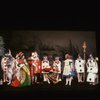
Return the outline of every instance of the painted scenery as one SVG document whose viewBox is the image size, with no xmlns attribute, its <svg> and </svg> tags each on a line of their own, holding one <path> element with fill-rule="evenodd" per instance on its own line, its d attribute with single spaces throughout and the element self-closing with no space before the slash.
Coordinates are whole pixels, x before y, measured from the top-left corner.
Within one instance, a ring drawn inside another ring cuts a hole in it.
<svg viewBox="0 0 100 100">
<path fill-rule="evenodd" d="M 39 54 L 46 53 L 44 52 L 51 54 L 60 54 L 62 56 L 67 52 L 71 53 L 75 58 L 78 52 L 82 53 L 83 52 L 83 48 L 82 46 L 84 41 L 86 41 L 87 45 L 87 54 L 92 53 L 94 55 L 96 55 L 96 47 L 95 32 L 87 31 L 12 31 L 8 33 L 11 33 L 9 34 L 8 35 L 8 42 L 7 47 L 13 49 L 11 50 L 15 52 L 22 50 L 28 54 L 30 52 L 36 50 Z"/>
</svg>

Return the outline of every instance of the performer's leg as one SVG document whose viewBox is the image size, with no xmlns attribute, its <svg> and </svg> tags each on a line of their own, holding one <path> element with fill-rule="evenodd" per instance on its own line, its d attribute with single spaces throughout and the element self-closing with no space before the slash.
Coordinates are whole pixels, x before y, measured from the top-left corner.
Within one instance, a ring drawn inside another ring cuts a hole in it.
<svg viewBox="0 0 100 100">
<path fill-rule="evenodd" d="M 95 83 L 95 85 L 99 83 L 99 79 L 98 74 L 96 74 Z"/>
<path fill-rule="evenodd" d="M 3 73 L 3 82 L 7 81 L 6 80 L 6 76 L 4 71 Z"/>
<path fill-rule="evenodd" d="M 67 76 L 66 80 L 66 84 L 64 85 L 68 85 L 68 80 L 69 80 Z"/>
<path fill-rule="evenodd" d="M 79 73 L 79 82 L 82 82 L 82 73 Z"/>
<path fill-rule="evenodd" d="M 45 83 L 46 79 L 46 74 L 43 74 L 43 80 Z"/>
<path fill-rule="evenodd" d="M 11 83 L 10 79 L 9 82 L 6 84 L 10 85 Z"/>
<path fill-rule="evenodd" d="M 3 82 L 1 78 L 0 81 L 0 85 L 3 85 Z"/>
<path fill-rule="evenodd" d="M 69 85 L 71 85 L 72 79 L 72 75 L 69 79 Z"/>
<path fill-rule="evenodd" d="M 89 82 L 90 85 L 93 85 L 91 84 L 93 83 Z"/>
<path fill-rule="evenodd" d="M 47 77 L 47 81 L 49 85 L 50 83 L 50 81 Z"/>
<path fill-rule="evenodd" d="M 92 84 L 92 85 L 96 85 L 94 81 Z"/>
<path fill-rule="evenodd" d="M 49 85 L 50 83 L 50 81 L 47 74 L 46 75 L 46 80 L 48 83 Z"/>
<path fill-rule="evenodd" d="M 7 82 L 7 74 L 5 74 L 5 82 Z"/>
<path fill-rule="evenodd" d="M 57 79 L 56 77 L 57 81 L 58 83 L 59 78 L 59 74 L 57 74 Z"/>
<path fill-rule="evenodd" d="M 34 84 L 34 76 L 32 76 L 31 79 L 32 80 L 32 84 Z"/>
<path fill-rule="evenodd" d="M 8 82 L 7 75 L 6 73 L 6 82 Z"/>
<path fill-rule="evenodd" d="M 83 73 L 81 73 L 81 82 L 83 82 Z"/>
<path fill-rule="evenodd" d="M 37 73 L 37 83 L 40 83 L 40 73 Z"/>
<path fill-rule="evenodd" d="M 40 75 L 40 83 L 43 83 L 43 76 L 41 72 Z"/>
<path fill-rule="evenodd" d="M 9 73 L 8 76 L 8 85 L 10 85 L 12 80 L 12 74 Z"/>
<path fill-rule="evenodd" d="M 96 85 L 97 83 L 97 74 L 95 74 L 93 85 Z"/>
<path fill-rule="evenodd" d="M 37 83 L 37 75 L 35 75 L 35 83 Z"/>
<path fill-rule="evenodd" d="M 78 82 L 80 82 L 80 75 L 81 74 L 77 73 Z"/>
<path fill-rule="evenodd" d="M 4 82 L 5 82 L 9 81 L 7 79 L 7 74 L 8 73 L 4 72 Z"/>
<path fill-rule="evenodd" d="M 84 80 L 84 73 L 82 73 L 82 82 L 86 82 Z"/>
<path fill-rule="evenodd" d="M 30 69 L 31 77 L 31 82 L 33 85 L 34 81 L 34 76 L 33 72 L 33 68 L 32 65 Z"/>
<path fill-rule="evenodd" d="M 82 79 L 83 74 L 81 72 L 80 74 L 80 82 L 83 82 Z"/>
<path fill-rule="evenodd" d="M 61 81 L 61 74 L 59 74 L 59 81 Z"/>
<path fill-rule="evenodd" d="M 99 82 L 99 77 L 97 73 L 96 84 L 100 83 Z"/>
<path fill-rule="evenodd" d="M 81 83 L 81 73 L 79 73 L 79 80 Z"/>
</svg>

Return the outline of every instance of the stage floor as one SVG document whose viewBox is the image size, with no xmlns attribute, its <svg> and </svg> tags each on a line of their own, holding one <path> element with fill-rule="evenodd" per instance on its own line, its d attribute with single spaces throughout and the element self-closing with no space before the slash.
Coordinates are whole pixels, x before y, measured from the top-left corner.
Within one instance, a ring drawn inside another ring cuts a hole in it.
<svg viewBox="0 0 100 100">
<path fill-rule="evenodd" d="M 0 86 L 0 93 L 1 91 L 0 95 L 5 96 L 3 97 L 8 97 L 12 96 L 13 97 L 14 95 L 14 98 L 18 96 L 21 97 L 27 97 L 27 99 L 31 97 L 38 99 L 46 99 L 46 100 L 50 99 L 54 100 L 52 99 L 62 99 L 60 100 L 67 98 L 74 99 L 78 99 L 82 98 L 87 99 L 87 98 L 89 99 L 100 98 L 100 94 L 99 96 L 100 90 L 100 84 L 99 84 L 95 86 L 91 86 L 86 83 L 78 83 L 76 84 L 73 82 L 72 86 L 66 86 L 62 83 L 54 84 L 35 84 L 30 86 L 24 87 L 16 88 L 9 86 L 6 85 Z"/>
</svg>

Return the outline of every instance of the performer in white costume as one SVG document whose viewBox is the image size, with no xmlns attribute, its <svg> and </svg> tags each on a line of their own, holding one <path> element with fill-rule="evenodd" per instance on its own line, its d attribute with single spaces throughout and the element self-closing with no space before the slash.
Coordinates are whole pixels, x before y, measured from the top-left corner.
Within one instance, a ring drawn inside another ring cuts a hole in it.
<svg viewBox="0 0 100 100">
<path fill-rule="evenodd" d="M 41 64 L 42 66 L 43 79 L 44 82 L 48 82 L 49 85 L 50 83 L 50 81 L 48 77 L 49 72 L 52 70 L 51 66 L 49 65 L 49 61 L 47 56 L 43 56 L 43 59 Z"/>
<path fill-rule="evenodd" d="M 88 82 L 92 85 L 96 85 L 98 82 L 98 65 L 96 59 L 93 58 L 92 54 L 90 54 L 90 58 L 88 60 L 86 65 L 87 67 L 87 74 L 88 72 L 87 78 L 87 82 Z"/>
<path fill-rule="evenodd" d="M 85 64 L 85 60 L 82 59 L 79 53 L 77 60 L 76 58 L 75 63 L 75 67 L 77 75 L 78 81 L 79 82 L 83 82 L 83 77 L 85 70 L 84 71 Z"/>
<path fill-rule="evenodd" d="M 66 84 L 64 85 L 68 85 L 68 82 L 70 86 L 73 78 L 73 61 L 74 60 L 70 59 L 70 55 L 68 54 L 65 55 L 65 56 L 66 61 L 65 59 L 64 63 L 63 76 L 66 77 Z"/>
<path fill-rule="evenodd" d="M 61 60 L 60 62 L 59 57 L 55 57 L 55 59 L 53 63 L 53 69 L 55 74 L 56 72 L 57 76 L 57 81 L 61 81 L 61 76 L 60 78 L 61 72 Z"/>
<path fill-rule="evenodd" d="M 8 85 L 10 85 L 12 80 L 12 77 L 14 73 L 15 61 L 14 57 L 12 55 L 10 50 L 9 49 L 9 53 L 6 53 L 1 60 L 1 65 L 3 72 L 3 82 L 8 82 Z"/>
</svg>

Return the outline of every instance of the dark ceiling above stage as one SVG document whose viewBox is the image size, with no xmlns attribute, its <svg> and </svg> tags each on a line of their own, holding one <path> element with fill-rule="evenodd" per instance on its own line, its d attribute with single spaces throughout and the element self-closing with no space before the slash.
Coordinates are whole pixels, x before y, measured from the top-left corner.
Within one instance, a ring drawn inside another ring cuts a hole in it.
<svg viewBox="0 0 100 100">
<path fill-rule="evenodd" d="M 22 15 L 16 16 L 8 16 L 0 17 L 0 29 L 12 30 L 13 29 L 23 29 L 28 30 L 26 29 L 31 30 L 29 29 L 34 30 L 48 30 L 52 29 L 56 30 L 56 29 L 60 30 L 58 29 L 77 30 L 96 30 L 97 28 L 96 23 L 97 25 L 97 21 L 98 22 L 96 17 L 93 14 L 89 15 L 85 14 L 87 15 L 82 14 L 84 15 L 78 15 L 74 16 L 76 15 L 64 16 L 44 16 L 46 15 L 42 16 L 34 16 L 36 17 L 32 16 L 20 16 Z"/>
</svg>

